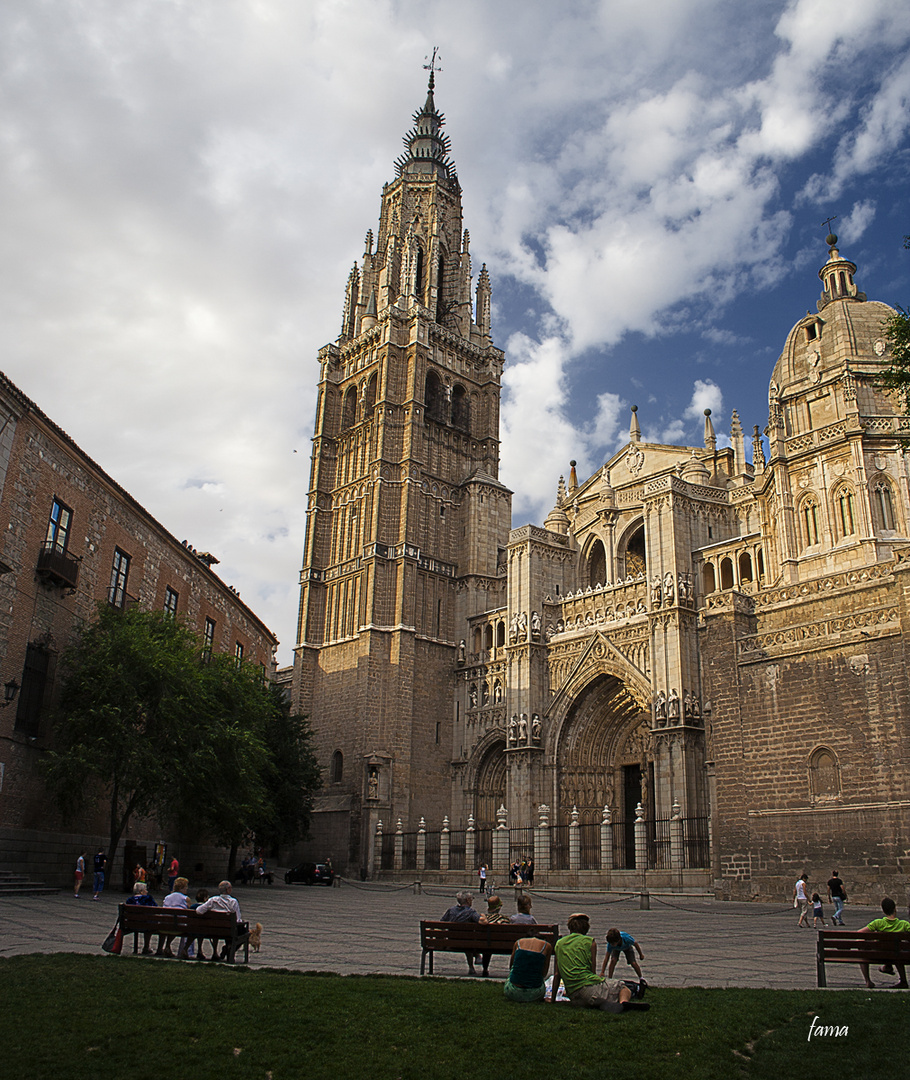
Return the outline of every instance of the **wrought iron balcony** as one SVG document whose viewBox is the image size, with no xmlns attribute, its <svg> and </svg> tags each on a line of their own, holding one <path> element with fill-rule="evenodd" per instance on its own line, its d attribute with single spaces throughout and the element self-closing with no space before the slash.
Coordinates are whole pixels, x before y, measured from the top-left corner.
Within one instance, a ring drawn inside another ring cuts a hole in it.
<svg viewBox="0 0 910 1080">
<path fill-rule="evenodd" d="M 78 582 L 79 560 L 71 555 L 63 548 L 52 541 L 44 541 L 39 552 L 36 573 L 51 584 L 66 588 L 75 589 Z"/>
</svg>

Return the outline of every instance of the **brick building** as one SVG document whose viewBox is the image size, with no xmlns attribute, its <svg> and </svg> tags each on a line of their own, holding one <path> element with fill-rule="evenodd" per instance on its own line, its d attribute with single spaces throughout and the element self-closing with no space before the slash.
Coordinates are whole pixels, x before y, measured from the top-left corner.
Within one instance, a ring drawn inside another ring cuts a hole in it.
<svg viewBox="0 0 910 1080">
<path fill-rule="evenodd" d="M 217 651 L 225 651 L 259 664 L 270 674 L 277 639 L 211 567 L 218 560 L 177 540 L 89 457 L 4 375 L 0 379 L 0 683 L 6 684 L 6 702 L 0 710 L 0 862 L 5 867 L 20 866 L 55 881 L 63 864 L 69 870 L 73 847 L 81 841 L 90 846 L 107 837 L 108 824 L 102 809 L 78 821 L 61 821 L 49 803 L 38 771 L 40 756 L 50 742 L 49 707 L 54 697 L 57 660 L 82 622 L 92 619 L 99 604 L 167 610 L 183 620 Z M 154 823 L 136 821 L 126 839 L 127 843 L 162 839 Z"/>
<path fill-rule="evenodd" d="M 559 478 L 556 504 L 542 525 L 511 529 L 510 493 L 498 480 L 499 398 L 504 356 L 491 342 L 489 275 L 481 269 L 473 301 L 469 236 L 462 226 L 461 194 L 430 77 L 429 93 L 383 194 L 379 229 L 349 277 L 340 337 L 319 352 L 320 376 L 293 692 L 296 707 L 311 716 L 327 781 L 317 807 L 312 851 L 354 871 L 472 871 L 480 861 L 533 854 L 550 880 L 627 887 L 704 888 L 723 896 L 786 896 L 804 868 L 823 882 L 836 863 L 858 896 L 902 885 L 909 855 L 910 735 L 904 630 L 908 625 L 908 495 L 903 416 L 873 382 L 888 354 L 880 326 L 892 309 L 865 297 L 831 236 L 816 313 L 798 320 L 770 377 L 767 429 L 753 428 L 751 461 L 737 413 L 724 449 L 707 414 L 703 446 L 645 444 L 634 408 L 627 444 L 586 480 Z"/>
</svg>

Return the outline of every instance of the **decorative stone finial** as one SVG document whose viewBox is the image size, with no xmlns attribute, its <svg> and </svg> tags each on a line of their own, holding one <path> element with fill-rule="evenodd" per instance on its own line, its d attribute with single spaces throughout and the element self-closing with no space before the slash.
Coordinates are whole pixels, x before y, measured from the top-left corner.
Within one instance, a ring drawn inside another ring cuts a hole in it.
<svg viewBox="0 0 910 1080">
<path fill-rule="evenodd" d="M 637 417 L 638 405 L 632 405 L 631 410 L 632 416 L 630 424 L 630 442 L 637 443 L 641 441 L 641 428 Z"/>
</svg>

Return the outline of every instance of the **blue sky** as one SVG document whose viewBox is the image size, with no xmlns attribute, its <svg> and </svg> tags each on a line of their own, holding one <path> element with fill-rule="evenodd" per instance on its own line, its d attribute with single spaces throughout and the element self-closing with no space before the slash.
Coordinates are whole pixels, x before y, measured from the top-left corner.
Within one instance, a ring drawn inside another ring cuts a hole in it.
<svg viewBox="0 0 910 1080">
<path fill-rule="evenodd" d="M 570 457 L 584 478 L 623 442 L 634 403 L 647 439 L 699 443 L 706 406 L 723 434 L 735 407 L 747 432 L 767 422 L 767 384 L 787 331 L 817 300 L 828 216 L 869 297 L 910 305 L 908 183 L 910 172 L 910 6 L 900 0 L 753 0 L 603 0 L 599 2 L 388 0 L 7 0 L 0 9 L 0 324 L 4 371 L 179 538 L 220 557 L 219 572 L 279 635 L 285 664 L 293 643 L 319 347 L 338 335 L 347 273 L 377 221 L 380 195 L 425 89 L 424 58 L 441 47 L 437 93 L 461 181 L 475 273 L 486 261 L 494 288 L 494 340 L 507 351 L 501 476 L 515 492 L 515 524 L 543 520 Z"/>
</svg>

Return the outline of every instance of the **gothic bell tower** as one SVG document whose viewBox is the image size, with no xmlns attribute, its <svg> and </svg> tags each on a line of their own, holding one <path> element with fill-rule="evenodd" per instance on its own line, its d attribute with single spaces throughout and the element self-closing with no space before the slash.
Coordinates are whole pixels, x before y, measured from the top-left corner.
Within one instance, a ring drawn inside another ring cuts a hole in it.
<svg viewBox="0 0 910 1080">
<path fill-rule="evenodd" d="M 505 357 L 490 338 L 491 288 L 485 267 L 480 270 L 473 299 L 469 236 L 462 223 L 461 190 L 434 95 L 434 73 L 431 69 L 427 97 L 404 138 L 405 151 L 395 164 L 396 179 L 384 185 L 377 237 L 368 231 L 362 260 L 348 275 L 340 337 L 319 351 L 319 384 L 301 585 L 293 706 L 310 717 L 325 777 L 312 828 L 317 852 L 352 871 L 367 865 L 379 820 L 390 833 L 400 818 L 405 829 L 418 827 L 414 815 L 447 815 L 453 761 L 460 753 L 459 718 L 454 692 L 460 642 L 468 613 L 498 603 L 489 597 L 504 588 L 499 555 L 506 548 L 511 515 L 510 492 L 498 481 L 500 381 Z"/>
</svg>

